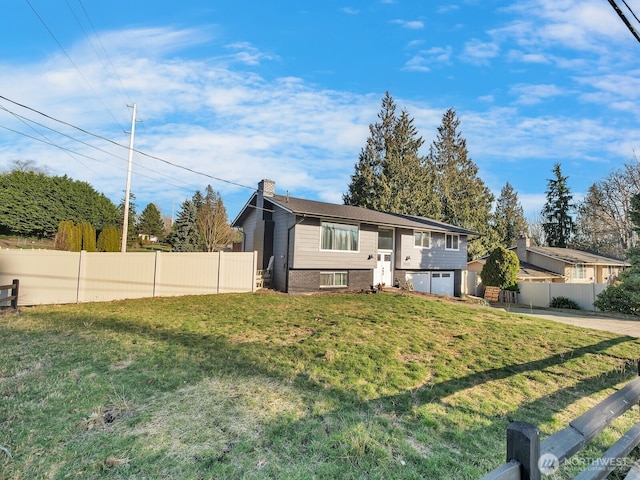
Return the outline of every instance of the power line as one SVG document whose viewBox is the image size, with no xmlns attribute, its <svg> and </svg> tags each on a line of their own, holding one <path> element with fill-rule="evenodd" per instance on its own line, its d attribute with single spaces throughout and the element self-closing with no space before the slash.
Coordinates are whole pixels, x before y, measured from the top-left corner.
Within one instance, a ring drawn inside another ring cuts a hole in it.
<svg viewBox="0 0 640 480">
<path fill-rule="evenodd" d="M 77 130 L 86 134 L 110 143 L 121 148 L 129 150 L 129 147 L 121 144 L 115 141 L 89 131 L 65 121 L 58 119 L 33 108 L 12 100 L 0 95 L 0 99 L 7 101 L 15 105 L 33 112 L 44 117 Z M 255 187 L 251 187 L 202 172 L 174 163 L 157 156 L 135 149 L 133 149 L 134 152 L 149 158 L 159 161 L 176 168 L 180 169 L 227 184 L 255 191 Z"/>
<path fill-rule="evenodd" d="M 78 160 L 72 155 L 78 155 L 94 161 L 108 165 L 107 163 L 97 158 L 77 152 L 57 144 L 52 140 L 38 131 L 27 122 L 29 122 L 39 126 L 64 137 L 77 142 L 111 156 L 119 160 L 125 161 L 125 159 L 113 153 L 79 139 L 71 136 L 65 133 L 14 112 L 1 105 L 0 109 L 10 114 L 18 119 L 27 126 L 43 137 L 46 141 L 34 137 L 2 125 L 0 127 L 13 133 L 56 147 L 68 154 L 86 168 L 97 174 L 97 172 Z M 178 182 L 186 186 L 197 188 L 196 185 L 177 179 L 170 175 L 148 167 L 138 163 L 135 168 L 140 168 L 154 173 L 158 175 Z M 137 172 L 137 175 L 145 178 L 154 179 L 153 177 Z M 174 183 L 168 182 L 169 184 L 178 188 L 183 187 Z M 121 167 L 115 167 L 121 170 L 126 170 Z"/>
<path fill-rule="evenodd" d="M 622 0 L 622 1 L 629 11 L 632 14 L 636 21 L 640 23 L 640 19 L 637 17 L 635 13 L 632 9 L 627 3 L 625 0 Z"/>
<path fill-rule="evenodd" d="M 134 103 L 130 98 L 124 86 L 123 82 L 114 65 L 111 58 L 106 49 L 90 17 L 88 12 L 83 3 L 82 0 L 77 0 L 97 40 L 100 45 L 101 49 L 105 56 L 111 68 L 117 79 L 124 94 L 128 101 L 129 106 Z M 87 38 L 93 47 L 94 46 L 87 35 Z M 98 53 L 95 54 L 99 57 Z"/>
<path fill-rule="evenodd" d="M 120 125 L 118 121 L 114 115 L 107 106 L 102 99 L 97 93 L 88 80 L 79 68 L 75 63 L 59 41 L 53 32 L 31 3 L 30 0 L 25 0 L 36 16 L 42 24 L 76 70 L 92 92 L 97 99 L 98 99 L 105 109 L 113 119 L 117 125 Z"/>
<path fill-rule="evenodd" d="M 607 0 L 610 4 L 636 39 L 640 43 L 640 35 L 631 24 L 622 11 L 615 2 L 614 0 Z M 622 0 L 625 5 L 636 19 L 637 21 L 637 18 L 634 13 L 624 0 Z"/>
<path fill-rule="evenodd" d="M 1 109 L 9 113 L 21 122 L 43 138 L 52 144 L 55 143 L 44 134 L 28 123 L 29 122 L 35 123 L 37 125 L 47 128 L 49 128 L 45 126 L 40 124 L 9 110 L 5 107 L 0 105 L 0 109 Z M 81 165 L 96 174 L 98 173 L 83 163 L 71 153 L 67 151 L 64 152 Z M 57 143 L 55 147 L 59 147 Z M 55 132 L 60 134 L 62 132 Z"/>
</svg>

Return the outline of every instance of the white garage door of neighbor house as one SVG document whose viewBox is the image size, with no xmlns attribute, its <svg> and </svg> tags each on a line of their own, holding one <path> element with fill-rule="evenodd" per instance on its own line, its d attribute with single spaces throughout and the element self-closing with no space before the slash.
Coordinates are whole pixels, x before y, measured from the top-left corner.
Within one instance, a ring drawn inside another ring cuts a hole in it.
<svg viewBox="0 0 640 480">
<path fill-rule="evenodd" d="M 454 296 L 454 272 L 431 272 L 431 293 L 439 295 L 443 295 Z"/>
</svg>

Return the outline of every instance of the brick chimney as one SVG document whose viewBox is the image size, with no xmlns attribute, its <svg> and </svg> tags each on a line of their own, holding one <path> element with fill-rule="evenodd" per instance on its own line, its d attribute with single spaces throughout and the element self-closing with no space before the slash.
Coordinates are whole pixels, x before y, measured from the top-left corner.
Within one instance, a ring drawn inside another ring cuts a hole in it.
<svg viewBox="0 0 640 480">
<path fill-rule="evenodd" d="M 259 182 L 258 186 L 258 190 L 259 194 L 260 192 L 266 197 L 273 197 L 275 193 L 275 183 L 273 180 L 265 179 L 264 179 Z"/>
<path fill-rule="evenodd" d="M 527 263 L 528 254 L 527 253 L 527 248 L 530 247 L 530 240 L 525 234 L 521 233 L 517 240 L 517 256 L 520 262 Z"/>
</svg>

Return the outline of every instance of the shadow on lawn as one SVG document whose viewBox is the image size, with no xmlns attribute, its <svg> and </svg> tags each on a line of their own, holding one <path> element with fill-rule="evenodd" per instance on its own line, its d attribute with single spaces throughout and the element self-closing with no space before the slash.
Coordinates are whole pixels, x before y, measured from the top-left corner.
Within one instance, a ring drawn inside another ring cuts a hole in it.
<svg viewBox="0 0 640 480">
<path fill-rule="evenodd" d="M 541 370 L 561 364 L 570 359 L 574 359 L 589 354 L 599 353 L 619 344 L 637 341 L 635 337 L 616 337 L 553 355 L 542 359 L 516 364 L 507 365 L 503 367 L 480 370 L 466 376 L 442 381 L 435 380 L 427 385 L 414 390 L 385 398 L 395 406 L 396 413 L 406 412 L 416 404 L 438 401 L 457 392 L 488 381 L 494 381 Z M 614 370 L 610 373 L 620 378 L 620 372 Z M 592 378 L 596 379 L 603 377 L 599 375 Z M 602 388 L 602 380 L 599 387 Z M 635 362 L 632 367 L 636 368 Z"/>
<path fill-rule="evenodd" d="M 449 432 L 432 432 L 444 446 L 429 448 L 427 452 L 408 453 L 407 441 L 397 434 L 398 427 L 386 421 L 390 418 L 398 420 L 408 435 L 432 435 L 430 429 L 443 427 L 426 425 L 413 415 L 414 409 L 427 404 L 440 404 L 446 406 L 446 397 L 479 384 L 540 371 L 589 354 L 601 354 L 611 347 L 638 340 L 631 337 L 615 337 L 536 360 L 476 371 L 463 377 L 441 380 L 436 379 L 421 388 L 371 400 L 364 400 L 354 391 L 338 387 L 323 388 L 305 372 L 294 373 L 294 385 L 309 393 L 309 402 L 316 398 L 333 398 L 341 401 L 338 409 L 293 420 L 277 420 L 267 427 L 283 437 L 297 438 L 296 448 L 276 445 L 269 446 L 286 466 L 290 455 L 321 457 L 318 461 L 319 469 L 323 463 L 349 463 L 355 473 L 349 478 L 356 478 L 359 471 L 363 478 L 385 478 L 389 472 L 374 474 L 381 461 L 393 463 L 396 454 L 405 457 L 414 472 L 425 478 L 443 478 L 443 464 L 453 472 L 449 478 L 477 478 L 504 461 L 505 430 L 509 419 L 504 416 L 493 416 L 472 407 L 451 407 L 467 417 L 477 419 L 476 423 L 461 428 L 452 424 Z M 191 380 L 196 381 L 215 374 L 276 377 L 283 381 L 292 380 L 291 367 L 271 363 L 270 352 L 285 348 L 296 348 L 262 341 L 233 342 L 223 335 L 206 335 L 158 327 L 118 318 L 97 319 L 93 317 L 85 320 L 94 329 L 131 334 L 170 346 L 185 347 L 190 355 L 165 358 L 166 362 L 200 362 L 199 371 Z M 541 424 L 552 420 L 554 414 L 582 397 L 591 395 L 631 377 L 629 365 L 583 379 L 573 386 L 557 389 L 550 394 L 519 405 L 515 411 L 509 413 L 510 418 Z M 402 450 L 402 454 L 396 452 L 388 458 L 374 452 L 378 445 L 391 450 Z M 357 441 L 365 445 L 360 458 L 347 443 Z M 370 428 L 372 432 L 369 441 L 361 428 Z M 442 455 L 435 463 L 427 460 L 434 455 Z M 323 442 L 329 446 L 324 450 L 316 445 Z M 84 319 L 74 319 L 80 326 Z M 220 462 L 228 461 L 222 456 Z"/>
<path fill-rule="evenodd" d="M 634 337 L 615 337 L 566 351 L 541 359 L 477 371 L 465 376 L 439 381 L 437 377 L 423 387 L 364 402 L 355 391 L 334 386 L 326 389 L 310 378 L 306 372 L 293 372 L 288 367 L 271 363 L 269 352 L 289 347 L 261 341 L 232 342 L 222 335 L 208 335 L 164 329 L 121 319 L 93 319 L 89 320 L 94 327 L 140 335 L 156 342 L 162 342 L 188 348 L 190 352 L 201 358 L 204 375 L 214 373 L 211 368 L 217 368 L 222 373 L 275 376 L 288 381 L 294 378 L 298 384 L 307 388 L 320 388 L 324 394 L 332 394 L 343 400 L 363 406 L 369 404 L 380 410 L 399 415 L 405 415 L 418 405 L 442 401 L 446 397 L 479 384 L 539 371 L 562 364 L 569 359 L 575 359 L 585 355 L 601 353 L 614 346 L 630 342 L 638 342 Z M 512 414 L 513 418 L 526 421 L 528 411 L 537 410 L 539 405 L 554 406 L 559 410 L 576 400 L 576 392 L 593 393 L 618 383 L 629 376 L 629 370 L 626 366 L 624 371 L 614 370 L 582 380 L 572 387 L 559 389 L 552 394 L 521 406 L 518 411 Z M 548 421 L 555 412 L 549 409 L 547 415 L 537 415 L 538 421 Z M 631 368 L 636 368 L 634 363 Z"/>
</svg>

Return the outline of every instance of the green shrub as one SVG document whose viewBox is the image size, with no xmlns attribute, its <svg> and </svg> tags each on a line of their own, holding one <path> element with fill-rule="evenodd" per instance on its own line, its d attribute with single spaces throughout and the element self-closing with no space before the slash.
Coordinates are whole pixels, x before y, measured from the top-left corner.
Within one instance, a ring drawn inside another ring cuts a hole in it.
<svg viewBox="0 0 640 480">
<path fill-rule="evenodd" d="M 554 308 L 573 309 L 580 310 L 579 306 L 576 302 L 571 299 L 565 297 L 559 296 L 561 297 L 554 297 L 551 301 L 549 307 Z"/>
<path fill-rule="evenodd" d="M 506 249 L 501 246 L 492 251 L 487 259 L 485 264 L 482 269 L 481 274 L 482 281 L 485 286 L 495 286 L 502 289 L 517 290 L 516 278 L 520 267 L 518 258 L 515 252 Z"/>
<path fill-rule="evenodd" d="M 119 229 L 115 227 L 111 226 L 106 228 L 99 234 L 98 239 L 97 246 L 97 250 L 103 252 L 119 252 L 121 249 L 121 235 Z"/>
<path fill-rule="evenodd" d="M 614 312 L 631 315 L 640 315 L 640 273 L 637 267 L 625 271 L 621 276 L 621 280 L 609 286 L 597 296 L 594 306 L 602 311 Z"/>
</svg>

